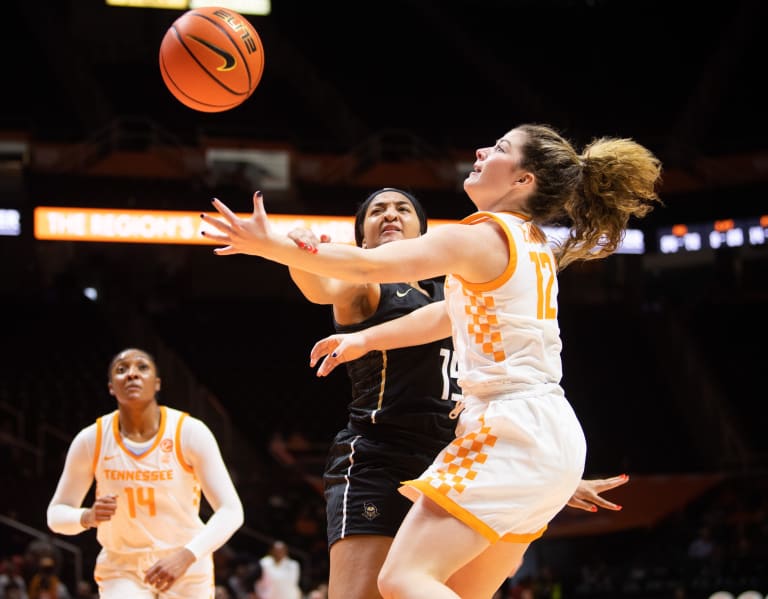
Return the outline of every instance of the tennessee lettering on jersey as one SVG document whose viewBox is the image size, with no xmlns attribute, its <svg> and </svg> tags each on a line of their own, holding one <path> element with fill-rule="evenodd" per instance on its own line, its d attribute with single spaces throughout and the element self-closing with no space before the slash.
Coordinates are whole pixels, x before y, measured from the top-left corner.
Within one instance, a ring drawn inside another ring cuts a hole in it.
<svg viewBox="0 0 768 599">
<path fill-rule="evenodd" d="M 135 453 L 124 443 L 119 426 L 119 413 L 116 411 L 97 420 L 97 440 L 94 458 L 94 469 L 97 495 L 114 495 L 117 499 L 118 510 L 108 522 L 104 522 L 97 528 L 97 539 L 108 550 L 124 553 L 150 546 L 160 549 L 168 549 L 182 545 L 205 525 L 199 517 L 201 488 L 192 466 L 183 458 L 182 431 L 188 414 L 161 405 L 160 425 L 156 436 L 140 454 Z"/>
<path fill-rule="evenodd" d="M 111 480 L 152 481 L 172 480 L 174 477 L 174 472 L 171 470 L 149 471 L 141 470 L 124 470 L 104 469 L 103 474 L 106 479 Z"/>
</svg>

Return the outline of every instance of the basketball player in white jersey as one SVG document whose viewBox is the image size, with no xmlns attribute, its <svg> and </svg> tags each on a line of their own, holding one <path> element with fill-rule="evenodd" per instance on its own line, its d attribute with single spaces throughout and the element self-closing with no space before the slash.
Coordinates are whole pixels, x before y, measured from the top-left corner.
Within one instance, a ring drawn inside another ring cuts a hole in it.
<svg viewBox="0 0 768 599">
<path fill-rule="evenodd" d="M 158 403 L 156 395 L 162 385 L 153 356 L 142 350 L 131 348 L 119 352 L 110 363 L 108 385 L 110 394 L 117 399 L 118 409 L 101 417 L 78 433 L 70 446 L 62 474 L 47 512 L 48 525 L 54 532 L 72 536 L 94 527 L 101 547 L 94 573 L 101 599 L 214 599 L 213 552 L 227 542 L 244 521 L 243 508 L 212 432 L 201 420 Z M 205 524 L 199 516 L 201 491 L 214 512 Z M 82 502 L 95 479 L 95 503 L 90 507 L 82 507 Z"/>
<path fill-rule="evenodd" d="M 617 249 L 631 217 L 645 217 L 659 201 L 655 188 L 661 176 L 661 163 L 648 149 L 629 139 L 603 138 L 593 141 L 580 153 L 551 127 L 523 124 L 507 132 L 491 146 L 478 149 L 473 170 L 464 181 L 464 188 L 478 211 L 460 223 L 439 226 L 419 237 L 364 250 L 347 244 L 320 244 L 312 254 L 297 247 L 291 240 L 272 231 L 260 193 L 254 194 L 254 212 L 249 218 L 240 218 L 217 199 L 213 203 L 223 219 L 202 216 L 216 231 L 203 234 L 225 246 L 213 251 L 219 255 L 252 254 L 295 268 L 357 282 L 419 280 L 446 274 L 445 301 L 431 304 L 402 317 L 346 336 L 335 335 L 313 348 L 311 363 L 327 355 L 317 374 L 326 374 L 338 363 L 355 359 L 367 352 L 421 344 L 452 334 L 465 409 L 461 414 L 456 437 L 417 479 L 406 481 L 400 491 L 415 502 L 395 536 L 377 581 L 384 598 L 487 599 L 520 564 L 530 543 L 539 538 L 576 491 L 584 469 L 586 446 L 582 428 L 561 387 L 561 343 L 557 318 L 557 273 L 575 261 L 605 258 Z M 570 236 L 559 245 L 549 243 L 540 225 L 569 225 Z"/>
<path fill-rule="evenodd" d="M 401 481 L 419 476 L 441 450 L 454 439 L 460 394 L 453 365 L 453 342 L 449 337 L 429 344 L 383 352 L 373 350 L 347 365 L 352 398 L 348 406 L 348 421 L 332 442 L 323 476 L 326 505 L 327 541 L 329 552 L 328 598 L 333 599 L 381 599 L 377 584 L 378 575 L 396 533 L 412 503 L 399 490 Z M 341 334 L 357 331 L 403 316 L 426 304 L 444 300 L 443 278 L 409 283 L 361 284 L 290 269 L 291 278 L 309 301 L 332 306 L 334 328 Z M 418 199 L 405 190 L 387 187 L 372 192 L 357 209 L 354 224 L 356 246 L 369 248 L 422 235 L 427 231 L 427 215 Z M 568 505 L 595 512 L 598 506 L 615 511 L 622 508 L 599 495 L 628 481 L 627 475 L 581 482 Z M 319 244 L 331 241 L 328 236 L 318 238 L 309 228 L 295 228 L 287 234 L 303 250 L 314 252 Z"/>
</svg>

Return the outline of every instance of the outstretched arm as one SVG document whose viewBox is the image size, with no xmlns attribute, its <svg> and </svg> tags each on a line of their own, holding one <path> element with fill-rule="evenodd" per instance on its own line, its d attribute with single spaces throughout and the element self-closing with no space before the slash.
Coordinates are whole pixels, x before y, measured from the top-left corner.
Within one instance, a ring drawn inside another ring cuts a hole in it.
<svg viewBox="0 0 768 599">
<path fill-rule="evenodd" d="M 319 359 L 326 355 L 317 372 L 317 376 L 325 376 L 340 364 L 354 360 L 373 350 L 385 350 L 424 344 L 451 336 L 451 325 L 444 301 L 440 301 L 422 307 L 396 319 L 353 333 L 332 335 L 318 341 L 312 348 L 310 358 L 310 366 L 314 367 Z"/>
<path fill-rule="evenodd" d="M 289 267 L 289 274 L 294 283 L 307 300 L 315 304 L 330 305 L 340 309 L 353 304 L 357 298 L 369 293 L 369 284 L 354 283 L 336 278 L 320 275 L 293 267 Z M 317 253 L 318 245 L 331 242 L 329 235 L 322 235 L 318 237 L 310 230 L 306 228 L 295 228 L 288 233 L 288 237 L 299 248 L 309 253 Z"/>
<path fill-rule="evenodd" d="M 624 474 L 610 478 L 600 479 L 582 480 L 579 485 L 576 491 L 568 502 L 568 506 L 592 512 L 598 511 L 598 507 L 615 511 L 620 511 L 622 507 L 603 498 L 600 494 L 604 492 L 615 488 L 627 483 L 629 479 L 628 475 Z"/>
<path fill-rule="evenodd" d="M 405 239 L 395 244 L 387 244 L 366 250 L 347 244 L 335 243 L 321 244 L 314 253 L 303 250 L 286 236 L 273 233 L 265 210 L 262 195 L 258 191 L 253 198 L 254 213 L 248 218 L 240 218 L 216 198 L 213 203 L 221 218 L 201 213 L 201 218 L 213 227 L 215 231 L 203 231 L 204 236 L 225 246 L 214 250 L 217 255 L 247 254 L 259 256 L 284 265 L 322 275 L 359 283 L 376 282 L 383 283 L 432 278 L 451 272 L 475 282 L 485 282 L 498 275 L 506 265 L 507 245 L 490 226 L 453 224 L 444 225 L 415 239 Z M 498 244 L 501 267 L 488 257 L 489 244 Z"/>
</svg>

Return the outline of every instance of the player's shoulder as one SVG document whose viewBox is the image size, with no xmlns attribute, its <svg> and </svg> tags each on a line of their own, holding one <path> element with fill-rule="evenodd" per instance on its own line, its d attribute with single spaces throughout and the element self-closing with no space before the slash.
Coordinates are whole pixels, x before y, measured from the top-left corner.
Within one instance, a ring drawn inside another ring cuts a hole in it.
<svg viewBox="0 0 768 599">
<path fill-rule="evenodd" d="M 91 423 L 80 429 L 76 435 L 76 438 L 79 437 L 83 438 L 96 437 L 98 425 L 97 420 Z"/>
<path fill-rule="evenodd" d="M 103 434 L 100 435 L 97 423 L 95 421 L 84 427 L 77 432 L 73 438 L 71 444 L 72 451 L 85 451 L 90 455 L 94 451 L 96 446 L 103 437 Z"/>
<path fill-rule="evenodd" d="M 193 416 L 186 412 L 178 411 L 179 416 L 181 419 L 181 428 L 182 434 L 190 434 L 194 435 L 205 434 L 212 434 L 211 430 L 205 422 L 199 418 Z"/>
</svg>

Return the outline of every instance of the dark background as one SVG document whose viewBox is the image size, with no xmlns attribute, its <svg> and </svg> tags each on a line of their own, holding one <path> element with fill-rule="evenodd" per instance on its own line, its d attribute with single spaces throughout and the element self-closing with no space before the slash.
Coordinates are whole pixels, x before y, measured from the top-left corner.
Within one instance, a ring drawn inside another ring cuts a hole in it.
<svg viewBox="0 0 768 599">
<path fill-rule="evenodd" d="M 766 147 L 765 36 L 767 5 L 757 0 L 716 3 L 622 0 L 312 2 L 273 0 L 272 15 L 250 17 L 265 47 L 265 71 L 257 90 L 242 106 L 220 114 L 197 113 L 179 104 L 162 85 L 157 52 L 165 31 L 182 12 L 108 7 L 96 0 L 33 3 L 10 0 L 2 4 L 0 139 L 23 139 L 30 147 L 24 157 L 4 156 L 0 173 L 0 207 L 22 210 L 22 237 L 0 239 L 4 318 L 0 385 L 5 447 L 13 464 L 2 508 L 38 528 L 71 435 L 113 406 L 103 378 L 111 355 L 130 344 L 155 351 L 165 381 L 164 399 L 206 419 L 217 434 L 243 494 L 250 534 L 235 541 L 251 549 L 266 536 L 292 535 L 296 514 L 323 508 L 314 487 L 329 441 L 344 421 L 348 389 L 343 371 L 318 381 L 307 364 L 310 344 L 331 330 L 329 308 L 308 304 L 292 286 L 284 269 L 255 258 L 213 256 L 209 247 L 34 241 L 31 232 L 31 212 L 36 205 L 207 210 L 214 194 L 237 210 L 249 210 L 252 186 L 211 176 L 203 163 L 184 160 L 218 144 L 289 150 L 292 163 L 288 189 L 265 194 L 268 212 L 349 215 L 369 192 L 382 185 L 404 186 L 418 195 L 433 218 L 460 218 L 472 211 L 454 167 L 521 122 L 546 122 L 558 128 L 579 147 L 600 135 L 630 136 L 655 151 L 664 164 L 663 207 L 633 226 L 646 232 L 647 253 L 569 267 L 561 276 L 560 312 L 566 392 L 581 417 L 589 442 L 587 475 L 680 476 L 710 474 L 764 481 L 768 459 L 765 423 L 766 246 L 661 256 L 655 245 L 659 226 L 768 215 L 768 151 Z M 668 493 L 651 498 L 621 500 L 636 513 Z M 290 538 L 294 547 L 312 553 L 311 542 L 299 535 Z M 97 303 L 81 296 L 86 284 L 101 290 Z M 345 170 L 314 168 L 341 160 Z"/>
<path fill-rule="evenodd" d="M 30 3 L 12 0 L 3 5 L 4 88 L 0 126 L 29 132 L 38 140 L 91 140 L 116 122 L 150 123 L 180 142 L 197 143 L 204 138 L 235 137 L 257 143 L 280 142 L 297 151 L 345 154 L 366 149 L 374 138 L 400 160 L 417 152 L 437 160 L 452 154 L 471 161 L 474 148 L 486 145 L 520 122 L 548 122 L 581 145 L 600 135 L 632 136 L 658 154 L 667 169 L 669 207 L 655 218 L 667 220 L 753 213 L 760 198 L 732 188 L 765 181 L 766 93 L 763 88 L 765 4 L 756 0 L 739 0 L 726 4 L 654 0 L 426 1 L 396 0 L 382 3 L 274 1 L 271 15 L 249 17 L 265 44 L 265 71 L 257 92 L 243 105 L 225 113 L 201 114 L 180 105 L 162 85 L 157 54 L 164 32 L 182 12 L 109 7 L 99 0 Z M 444 197 L 429 205 L 433 216 L 463 216 L 470 208 L 466 201 Z M 329 212 L 333 197 L 307 194 L 308 208 Z M 198 209 L 199 203 L 191 196 L 178 198 L 179 207 Z M 332 207 L 344 214 L 350 211 L 346 197 Z M 684 191 L 703 192 L 695 197 L 681 197 Z"/>
</svg>

